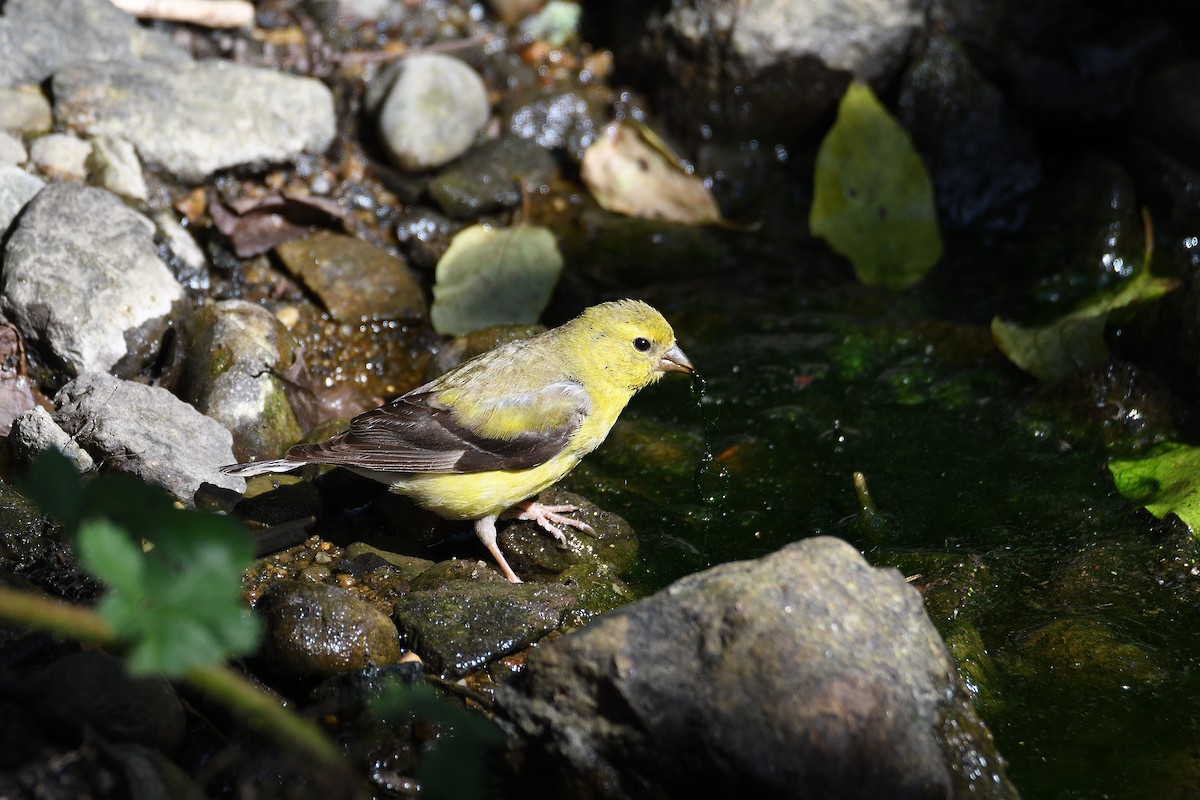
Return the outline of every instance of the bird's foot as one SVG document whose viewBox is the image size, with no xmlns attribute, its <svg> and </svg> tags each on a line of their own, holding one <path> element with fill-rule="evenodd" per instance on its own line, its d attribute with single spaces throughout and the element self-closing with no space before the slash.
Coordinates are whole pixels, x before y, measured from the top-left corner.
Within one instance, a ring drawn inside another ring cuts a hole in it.
<svg viewBox="0 0 1200 800">
<path fill-rule="evenodd" d="M 477 537 L 493 556 L 507 580 L 512 583 L 521 583 L 521 580 L 510 567 L 497 545 L 496 516 L 492 515 L 480 519 L 475 522 L 475 530 Z"/>
<path fill-rule="evenodd" d="M 564 515 L 578 510 L 577 506 L 568 504 L 548 506 L 535 501 L 526 501 L 516 505 L 501 515 L 504 518 L 535 522 L 546 531 L 552 534 L 561 545 L 567 545 L 566 535 L 560 526 L 567 526 L 594 535 L 595 529 L 586 522 Z"/>
</svg>

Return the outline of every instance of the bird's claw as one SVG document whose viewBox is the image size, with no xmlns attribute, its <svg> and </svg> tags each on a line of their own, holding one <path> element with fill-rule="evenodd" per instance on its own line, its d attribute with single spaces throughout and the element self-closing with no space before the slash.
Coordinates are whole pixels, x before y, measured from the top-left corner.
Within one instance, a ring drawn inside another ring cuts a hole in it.
<svg viewBox="0 0 1200 800">
<path fill-rule="evenodd" d="M 580 530 L 591 535 L 595 534 L 595 529 L 586 522 L 564 515 L 578 510 L 577 506 L 568 504 L 548 506 L 535 501 L 528 501 L 517 505 L 503 515 L 520 521 L 534 521 L 545 530 L 553 535 L 560 544 L 565 546 L 567 542 L 566 533 L 558 526 L 562 525 Z"/>
</svg>

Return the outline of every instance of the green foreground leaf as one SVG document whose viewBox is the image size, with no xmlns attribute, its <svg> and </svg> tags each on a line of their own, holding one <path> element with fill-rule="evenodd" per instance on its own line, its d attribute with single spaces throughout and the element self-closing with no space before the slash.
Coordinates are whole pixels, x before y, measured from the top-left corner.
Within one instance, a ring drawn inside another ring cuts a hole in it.
<svg viewBox="0 0 1200 800">
<path fill-rule="evenodd" d="M 859 280 L 868 285 L 903 290 L 920 280 L 941 258 L 942 246 L 930 178 L 906 131 L 894 120 L 865 83 L 853 82 L 840 102 L 837 120 L 822 142 L 816 161 L 814 196 L 809 222 L 813 234 L 825 239 L 831 248 L 850 260 Z"/>
<path fill-rule="evenodd" d="M 531 324 L 537 321 L 548 304 L 563 268 L 563 260 L 552 232 L 547 228 L 535 225 L 519 225 L 511 228 L 497 229 L 474 225 L 459 231 L 437 264 L 430 317 L 435 329 L 441 334 L 459 335 L 493 325 L 516 324 Z"/>
<path fill-rule="evenodd" d="M 82 567 L 108 587 L 96 610 L 127 648 L 131 673 L 160 673 L 170 678 L 181 677 L 194 666 L 218 664 L 256 649 L 260 636 L 260 625 L 241 597 L 242 572 L 252 564 L 253 543 L 244 529 L 232 518 L 176 507 L 161 490 L 126 476 L 99 476 L 84 483 L 59 453 L 51 452 L 41 455 L 31 471 L 27 492 L 44 511 L 59 518 L 73 535 Z M 142 546 L 143 540 L 151 544 L 147 553 Z"/>
<path fill-rule="evenodd" d="M 1200 447 L 1172 443 L 1161 446 L 1146 458 L 1111 461 L 1108 465 L 1118 491 L 1127 498 L 1142 505 L 1157 518 L 1162 518 L 1169 513 L 1174 513 L 1188 526 L 1194 536 L 1200 537 Z"/>
</svg>

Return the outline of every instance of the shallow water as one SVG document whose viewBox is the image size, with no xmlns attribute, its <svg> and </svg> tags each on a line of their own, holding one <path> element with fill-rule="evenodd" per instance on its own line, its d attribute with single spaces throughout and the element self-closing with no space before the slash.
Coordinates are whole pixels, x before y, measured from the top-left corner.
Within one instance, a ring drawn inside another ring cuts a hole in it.
<svg viewBox="0 0 1200 800">
<path fill-rule="evenodd" d="M 946 636 L 963 622 L 977 628 L 991 660 L 992 676 L 977 700 L 1009 763 L 1010 776 L 1025 798 L 1183 797 L 1200 791 L 1200 701 L 1195 678 L 1200 643 L 1192 607 L 1150 574 L 1172 530 L 1118 495 L 1111 481 L 1102 444 L 1064 440 L 1025 411 L 1037 384 L 1006 361 L 991 344 L 986 324 L 1005 293 L 982 285 L 966 296 L 946 294 L 948 280 L 901 297 L 862 288 L 849 277 L 816 285 L 797 270 L 761 267 L 707 276 L 682 288 L 646 293 L 674 322 L 681 344 L 703 374 L 704 391 L 698 408 L 686 380 L 667 380 L 636 398 L 609 440 L 568 479 L 568 485 L 630 520 L 642 541 L 640 568 L 628 580 L 647 592 L 712 564 L 760 556 L 801 538 L 825 533 L 847 538 L 875 564 L 898 566 L 920 586 L 943 556 L 969 557 L 986 566 L 977 585 L 966 586 L 954 620 L 930 613 Z M 1099 666 L 1024 652 L 1028 633 L 1056 619 L 1100 621 L 1112 635 L 1118 657 Z M 879 515 L 863 520 L 851 478 L 854 472 L 863 472 Z"/>
</svg>

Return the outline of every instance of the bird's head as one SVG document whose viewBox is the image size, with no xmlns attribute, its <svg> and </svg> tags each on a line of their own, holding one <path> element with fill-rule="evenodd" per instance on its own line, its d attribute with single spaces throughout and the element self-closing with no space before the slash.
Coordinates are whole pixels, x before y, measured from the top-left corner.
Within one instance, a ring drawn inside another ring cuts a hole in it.
<svg viewBox="0 0 1200 800">
<path fill-rule="evenodd" d="M 591 306 L 574 321 L 589 344 L 581 354 L 585 360 L 583 367 L 616 388 L 631 394 L 655 382 L 667 372 L 695 373 L 695 369 L 676 342 L 672 328 L 659 312 L 646 303 L 632 300 L 623 300 Z"/>
</svg>

